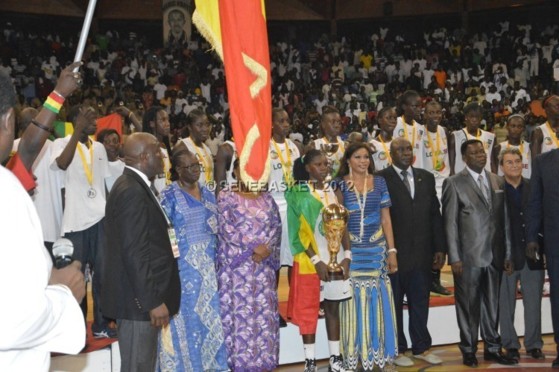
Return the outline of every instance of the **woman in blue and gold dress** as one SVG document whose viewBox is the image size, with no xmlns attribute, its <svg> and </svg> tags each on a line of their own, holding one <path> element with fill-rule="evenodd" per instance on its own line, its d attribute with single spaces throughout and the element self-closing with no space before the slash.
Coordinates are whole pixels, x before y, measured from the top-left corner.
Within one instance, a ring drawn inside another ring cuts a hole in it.
<svg viewBox="0 0 559 372">
<path fill-rule="evenodd" d="M 226 350 L 215 266 L 217 243 L 217 206 L 214 193 L 198 182 L 201 171 L 201 166 L 195 155 L 185 148 L 173 153 L 172 164 L 178 178 L 161 193 L 161 204 L 176 233 L 179 253 L 178 264 L 182 290 L 179 313 L 172 317 L 168 326 L 162 329 L 159 346 L 159 362 L 157 370 L 162 372 L 171 371 L 175 372 L 228 371 Z"/>
<path fill-rule="evenodd" d="M 389 209 L 391 205 L 390 198 L 385 181 L 382 177 L 373 176 L 373 166 L 369 145 L 362 143 L 354 143 L 347 148 L 340 168 L 337 195 L 340 201 L 350 212 L 344 246 L 351 248 L 350 278 L 353 291 L 353 298 L 340 304 L 341 332 L 341 349 L 346 368 L 354 370 L 360 365 L 366 371 L 373 370 L 374 366 L 384 369 L 390 369 L 398 351 L 396 320 L 391 283 L 388 274 L 397 271 L 396 251 L 393 247 L 393 235 Z"/>
</svg>

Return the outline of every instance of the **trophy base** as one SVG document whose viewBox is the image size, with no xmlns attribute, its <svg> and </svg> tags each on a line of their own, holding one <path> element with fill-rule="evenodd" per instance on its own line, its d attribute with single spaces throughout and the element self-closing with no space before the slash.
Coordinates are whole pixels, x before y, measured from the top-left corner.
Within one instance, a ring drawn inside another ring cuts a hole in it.
<svg viewBox="0 0 559 372">
<path fill-rule="evenodd" d="M 343 271 L 339 271 L 341 272 L 329 272 L 328 275 L 330 280 L 332 281 L 339 280 L 343 280 L 344 278 Z"/>
</svg>

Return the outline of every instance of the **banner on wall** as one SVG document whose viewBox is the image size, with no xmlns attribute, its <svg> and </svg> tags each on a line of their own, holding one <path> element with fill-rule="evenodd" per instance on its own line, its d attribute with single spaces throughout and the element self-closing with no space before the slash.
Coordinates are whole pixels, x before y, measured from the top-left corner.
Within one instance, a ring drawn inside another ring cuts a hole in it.
<svg viewBox="0 0 559 372">
<path fill-rule="evenodd" d="M 168 48 L 174 48 L 186 46 L 190 40 L 192 24 L 192 0 L 162 0 L 163 26 L 163 30 L 164 46 Z"/>
</svg>

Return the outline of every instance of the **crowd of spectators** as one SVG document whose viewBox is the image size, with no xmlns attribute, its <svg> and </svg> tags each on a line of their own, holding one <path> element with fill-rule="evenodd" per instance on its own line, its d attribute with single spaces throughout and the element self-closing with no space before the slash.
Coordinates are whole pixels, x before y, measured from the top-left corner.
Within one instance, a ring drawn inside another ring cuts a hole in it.
<svg viewBox="0 0 559 372">
<path fill-rule="evenodd" d="M 460 28 L 450 29 L 438 27 L 422 30 L 422 38 L 408 41 L 394 28 L 378 27 L 368 35 L 335 37 L 325 35 L 311 40 L 270 41 L 270 58 L 273 83 L 273 105 L 287 109 L 292 121 L 292 138 L 307 143 L 318 136 L 318 118 L 324 105 L 336 106 L 341 111 L 345 135 L 353 132 L 372 133 L 376 125 L 375 116 L 382 107 L 394 104 L 404 90 L 412 89 L 420 93 L 424 103 L 434 99 L 442 104 L 444 113 L 443 124 L 451 130 L 461 128 L 463 123 L 462 107 L 467 103 L 478 102 L 483 108 L 483 126 L 488 130 L 499 130 L 507 116 L 519 112 L 527 117 L 527 134 L 544 120 L 539 98 L 556 91 L 559 84 L 559 27 L 503 22 L 489 25 L 483 32 L 467 32 Z M 104 31 L 92 34 L 84 55 L 83 86 L 72 98 L 71 105 L 81 103 L 95 107 L 102 116 L 114 111 L 118 106 L 126 106 L 141 117 L 147 108 L 157 104 L 167 108 L 175 140 L 183 136 L 186 115 L 195 108 L 205 109 L 213 125 L 210 148 L 216 150 L 218 144 L 229 136 L 223 123 L 228 104 L 223 66 L 206 42 L 195 31 L 190 42 L 177 49 L 152 48 L 146 37 L 133 32 Z M 0 48 L 2 60 L 0 70 L 10 74 L 19 93 L 19 107 L 39 107 L 51 90 L 59 72 L 73 57 L 78 36 L 49 33 L 35 33 L 15 28 L 8 22 L 4 27 Z"/>
</svg>

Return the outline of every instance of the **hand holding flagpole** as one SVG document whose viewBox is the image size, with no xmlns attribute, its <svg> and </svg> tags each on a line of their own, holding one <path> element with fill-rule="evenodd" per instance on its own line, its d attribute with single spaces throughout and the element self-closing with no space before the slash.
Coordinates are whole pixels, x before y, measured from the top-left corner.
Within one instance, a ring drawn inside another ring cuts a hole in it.
<svg viewBox="0 0 559 372">
<path fill-rule="evenodd" d="M 79 41 L 78 45 L 74 59 L 74 63 L 82 60 L 83 54 L 85 47 L 90 28 L 91 23 L 93 16 L 97 0 L 89 0 L 89 2 L 85 18 L 81 32 Z M 76 73 L 79 71 L 79 67 L 76 67 L 73 72 Z"/>
</svg>

